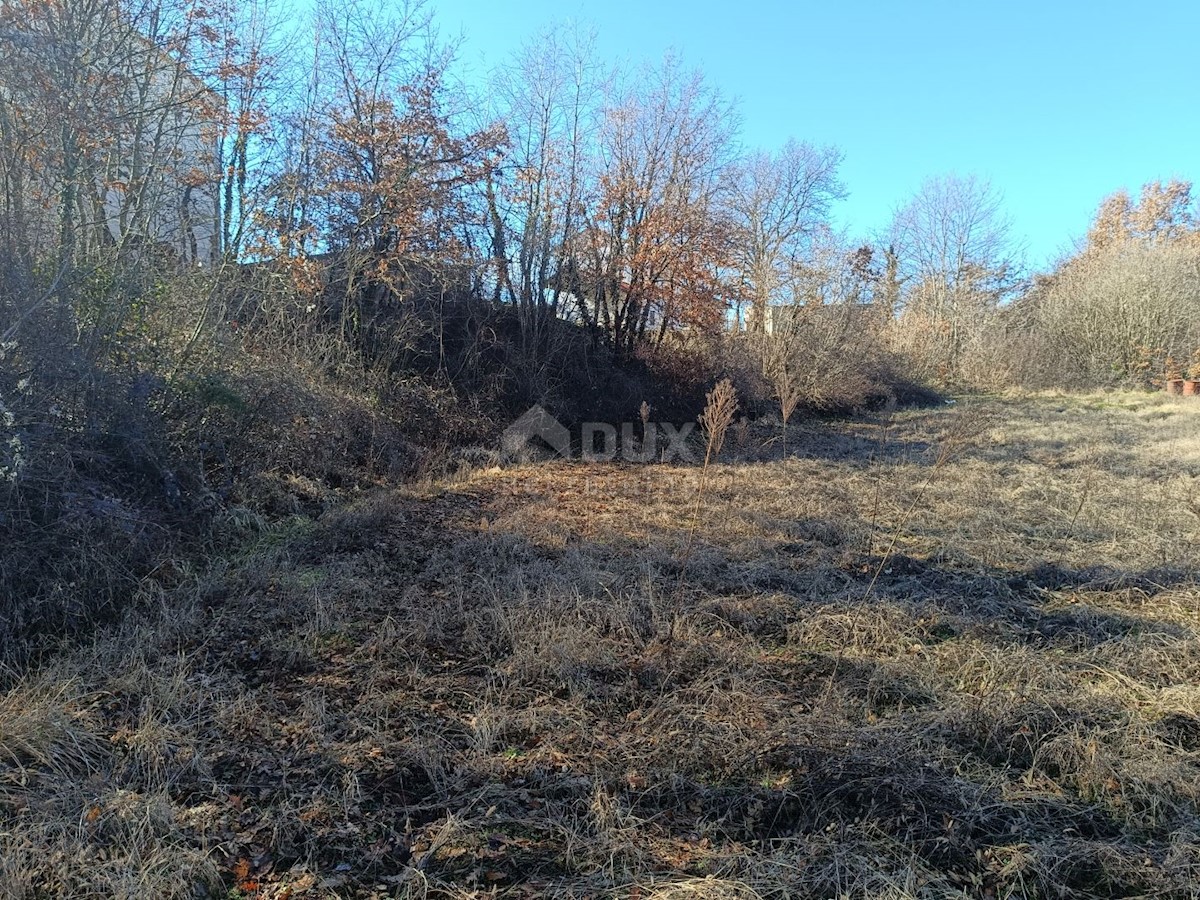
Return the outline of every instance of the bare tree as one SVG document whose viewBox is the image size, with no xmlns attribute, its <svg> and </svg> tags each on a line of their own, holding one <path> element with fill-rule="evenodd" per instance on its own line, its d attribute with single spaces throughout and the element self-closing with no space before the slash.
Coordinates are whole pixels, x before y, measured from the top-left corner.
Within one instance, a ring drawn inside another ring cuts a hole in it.
<svg viewBox="0 0 1200 900">
<path fill-rule="evenodd" d="M 218 183 L 214 198 L 220 245 L 216 256 L 235 261 L 242 255 L 255 211 L 262 205 L 264 192 L 277 170 L 274 157 L 276 133 L 272 113 L 277 110 L 283 119 L 289 101 L 282 62 L 284 47 L 302 36 L 297 28 L 286 26 L 284 11 L 275 0 L 218 0 L 208 5 L 204 21 L 210 38 L 203 57 L 197 61 L 197 70 L 212 89 L 205 108 L 206 123 L 213 144 L 215 177 Z"/>
<path fill-rule="evenodd" d="M 892 230 L 902 267 L 914 279 L 934 278 L 950 287 L 976 279 L 981 270 L 998 291 L 1008 289 L 1018 267 L 1020 249 L 1014 240 L 1010 221 L 1003 211 L 1001 195 L 990 183 L 973 175 L 965 176 L 949 175 L 926 180 L 912 199 L 894 214 Z"/>
<path fill-rule="evenodd" d="M 892 233 L 900 276 L 907 282 L 898 334 L 902 347 L 928 373 L 948 377 L 958 375 L 969 351 L 1001 302 L 1013 296 L 1021 278 L 1020 250 L 1011 234 L 1011 224 L 1003 212 L 1001 196 L 987 181 L 971 176 L 951 175 L 927 180 L 913 198 L 894 214 Z"/>
<path fill-rule="evenodd" d="M 619 354 L 630 354 L 641 341 L 661 342 L 673 324 L 712 329 L 722 321 L 725 305 L 722 275 L 728 255 L 728 236 L 718 202 L 722 179 L 733 157 L 733 109 L 696 72 L 685 71 L 670 57 L 659 68 L 639 73 L 636 83 L 617 87 L 607 106 L 598 143 L 599 172 L 588 199 L 588 216 L 580 249 L 571 264 L 577 275 L 573 283 L 585 321 L 607 337 Z"/>
<path fill-rule="evenodd" d="M 507 157 L 485 185 L 492 232 L 491 244 L 495 275 L 494 298 L 515 304 L 519 315 L 526 363 L 536 366 L 543 360 L 549 322 L 557 316 L 567 294 L 571 259 L 584 219 L 583 198 L 594 171 L 592 149 L 599 121 L 602 77 L 592 57 L 593 35 L 554 27 L 543 32 L 521 50 L 514 62 L 495 74 L 493 82 L 498 114 L 506 122 L 509 141 Z"/>
<path fill-rule="evenodd" d="M 790 141 L 777 153 L 756 152 L 737 165 L 732 175 L 729 205 L 733 227 L 732 244 L 735 264 L 751 302 L 749 329 L 756 332 L 764 331 L 768 307 L 777 301 L 795 302 L 789 294 L 789 273 L 797 261 L 803 259 L 816 230 L 827 221 L 831 203 L 845 196 L 845 191 L 836 174 L 843 156 L 835 149 Z"/>
</svg>

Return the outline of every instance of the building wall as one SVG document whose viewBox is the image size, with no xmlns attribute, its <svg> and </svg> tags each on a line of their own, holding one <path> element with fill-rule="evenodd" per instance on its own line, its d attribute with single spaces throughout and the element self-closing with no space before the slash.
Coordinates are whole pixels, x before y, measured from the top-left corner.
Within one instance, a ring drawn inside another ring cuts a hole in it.
<svg viewBox="0 0 1200 900">
<path fill-rule="evenodd" d="M 203 100 L 208 94 L 207 88 L 197 79 L 179 71 L 171 60 L 163 58 L 154 47 L 148 47 L 146 52 L 157 55 L 162 64 L 151 63 L 151 97 L 160 97 L 166 108 L 156 114 L 131 122 L 126 134 L 118 136 L 107 169 L 117 176 L 102 186 L 107 229 L 116 243 L 129 236 L 161 249 L 169 247 L 177 260 L 186 265 L 211 265 L 221 253 L 217 195 L 219 180 L 214 123 L 205 117 Z"/>
<path fill-rule="evenodd" d="M 12 128 L 3 136 L 2 214 L 11 219 L 5 227 L 18 229 L 21 243 L 35 258 L 56 252 L 63 238 L 63 200 L 72 186 L 77 199 L 69 217 L 76 248 L 90 255 L 106 244 L 171 258 L 184 265 L 208 265 L 220 255 L 219 189 L 214 108 L 208 88 L 150 42 L 135 36 L 114 55 L 121 63 L 107 62 L 103 74 L 107 93 L 100 104 L 87 97 L 72 104 L 57 97 L 51 79 L 30 78 L 28 69 L 55 51 L 35 28 L 23 36 L 23 68 L 0 65 L 0 103 L 10 104 Z M 76 166 L 67 167 L 60 140 L 73 127 L 82 138 Z M 62 108 L 78 110 L 63 122 Z"/>
</svg>

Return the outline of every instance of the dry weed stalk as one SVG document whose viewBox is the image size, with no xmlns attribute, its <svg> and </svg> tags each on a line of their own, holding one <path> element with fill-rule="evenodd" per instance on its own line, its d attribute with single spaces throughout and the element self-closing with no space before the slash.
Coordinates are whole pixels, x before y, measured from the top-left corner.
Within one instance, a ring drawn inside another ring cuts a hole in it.
<svg viewBox="0 0 1200 900">
<path fill-rule="evenodd" d="M 727 432 L 731 425 L 739 405 L 736 391 L 729 379 L 722 379 L 706 396 L 706 406 L 698 420 L 706 435 L 706 449 L 692 511 L 687 538 L 680 562 L 680 569 L 671 611 L 671 626 L 665 642 L 668 655 L 674 635 L 686 580 L 687 567 L 693 550 L 704 498 L 707 487 L 710 464 L 720 452 Z"/>
<path fill-rule="evenodd" d="M 706 454 L 704 462 L 705 472 L 710 462 L 720 451 L 727 431 L 738 409 L 738 401 L 736 391 L 729 379 L 722 379 L 706 397 L 706 407 L 698 419 L 707 437 Z"/>
<path fill-rule="evenodd" d="M 782 423 L 783 449 L 783 455 L 787 455 L 787 429 L 789 421 L 804 395 L 798 382 L 789 371 L 786 362 L 780 362 L 772 376 L 772 380 L 776 396 L 779 403 Z"/>
<path fill-rule="evenodd" d="M 647 401 L 643 400 L 639 409 L 639 416 L 642 426 L 642 451 L 646 453 L 648 441 L 652 440 L 649 430 L 651 408 Z M 651 453 L 656 448 L 650 447 Z"/>
<path fill-rule="evenodd" d="M 869 525 L 870 525 L 868 551 L 870 555 L 874 555 L 882 491 L 882 472 L 878 471 L 877 476 L 874 480 L 874 494 L 872 510 Z M 889 411 L 880 425 L 877 455 L 873 455 L 870 461 L 873 467 L 884 454 L 886 450 L 892 425 L 892 417 Z"/>
</svg>

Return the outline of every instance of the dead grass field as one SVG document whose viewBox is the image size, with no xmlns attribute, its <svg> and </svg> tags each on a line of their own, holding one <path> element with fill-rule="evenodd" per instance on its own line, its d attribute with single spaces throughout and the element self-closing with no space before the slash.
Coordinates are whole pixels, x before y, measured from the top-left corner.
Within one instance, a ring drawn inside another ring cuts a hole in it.
<svg viewBox="0 0 1200 900">
<path fill-rule="evenodd" d="M 160 571 L 127 621 L 33 672 L 10 673 L 0 700 L 0 897 L 619 897 L 623 898 L 1200 897 L 1200 404 L 1151 395 L 976 399 L 862 422 L 793 426 L 787 459 L 772 428 L 735 429 L 701 508 L 696 544 L 681 574 L 698 468 L 560 463 L 472 472 L 452 482 L 386 491 L 323 516 L 266 526 L 255 515 L 231 515 L 211 566 Z"/>
</svg>

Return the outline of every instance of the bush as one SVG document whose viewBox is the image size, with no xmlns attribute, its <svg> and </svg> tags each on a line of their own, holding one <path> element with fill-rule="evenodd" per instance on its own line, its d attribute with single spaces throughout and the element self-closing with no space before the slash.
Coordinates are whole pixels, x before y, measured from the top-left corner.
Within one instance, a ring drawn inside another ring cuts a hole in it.
<svg viewBox="0 0 1200 900">
<path fill-rule="evenodd" d="M 39 309 L 27 300 L 31 287 L 11 281 L 0 285 L 0 333 L 17 317 L 8 311 L 33 310 L 0 356 L 0 657 L 23 657 L 112 615 L 137 595 L 144 578 L 183 547 L 197 548 L 222 508 L 243 504 L 271 516 L 317 511 L 340 495 L 423 473 L 453 445 L 479 442 L 496 428 L 485 403 L 463 401 L 445 376 L 393 372 L 372 363 L 331 325 L 297 313 L 295 294 L 253 269 L 175 274 L 97 267 L 82 273 Z"/>
<path fill-rule="evenodd" d="M 763 375 L 769 385 L 772 398 L 782 405 L 789 396 L 796 408 L 810 412 L 829 413 L 849 412 L 877 406 L 897 399 L 895 388 L 901 385 L 897 360 L 887 347 L 884 338 L 882 316 L 874 306 L 843 303 L 795 307 L 789 315 L 779 317 L 771 333 L 759 337 L 747 336 L 747 340 L 758 345 Z"/>
<path fill-rule="evenodd" d="M 1200 246 L 1129 241 L 1080 255 L 1037 284 L 1029 296 L 1010 312 L 1015 378 L 1030 387 L 1086 387 L 1136 384 L 1146 386 L 1152 377 L 1161 377 L 1167 356 L 1185 362 L 1200 345 Z"/>
</svg>

